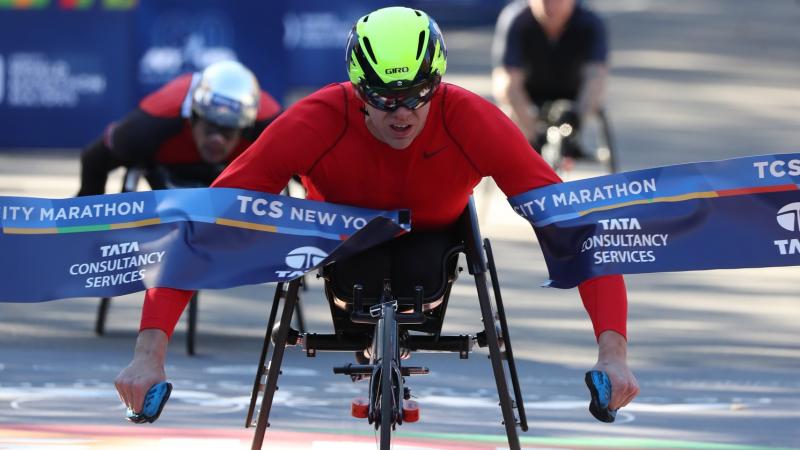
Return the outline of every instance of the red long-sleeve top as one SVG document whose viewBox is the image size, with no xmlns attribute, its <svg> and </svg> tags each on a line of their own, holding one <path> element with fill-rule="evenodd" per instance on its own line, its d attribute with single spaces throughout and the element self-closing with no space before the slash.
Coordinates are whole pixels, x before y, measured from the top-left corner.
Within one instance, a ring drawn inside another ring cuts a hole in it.
<svg viewBox="0 0 800 450">
<path fill-rule="evenodd" d="M 245 152 L 228 166 L 212 186 L 279 193 L 294 173 L 300 175 L 306 184 L 309 199 L 376 209 L 411 209 L 412 229 L 437 229 L 454 223 L 466 206 L 473 189 L 483 177 L 491 176 L 508 198 L 561 180 L 531 147 L 516 126 L 490 102 L 455 85 L 443 83 L 433 98 L 425 125 L 415 140 L 405 149 L 394 149 L 374 137 L 365 124 L 363 104 L 349 82 L 327 86 L 297 103 L 277 118 Z M 626 336 L 627 300 L 623 278 L 619 276 L 603 276 L 585 282 L 578 286 L 584 305 L 591 318 L 596 336 L 609 329 Z M 192 292 L 167 288 L 154 288 L 147 291 L 140 329 L 158 328 L 170 335 Z"/>
</svg>

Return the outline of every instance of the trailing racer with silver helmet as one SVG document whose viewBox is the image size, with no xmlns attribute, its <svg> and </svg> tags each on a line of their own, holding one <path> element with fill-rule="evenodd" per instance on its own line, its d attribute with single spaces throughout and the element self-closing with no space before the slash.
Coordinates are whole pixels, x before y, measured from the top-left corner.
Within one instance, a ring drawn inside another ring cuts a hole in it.
<svg viewBox="0 0 800 450">
<path fill-rule="evenodd" d="M 81 185 L 78 195 L 94 195 L 104 193 L 108 173 L 118 167 L 139 167 L 145 170 L 148 181 L 153 189 L 166 188 L 166 177 L 179 180 L 178 184 L 207 186 L 217 177 L 223 168 L 247 147 L 280 112 L 280 105 L 268 94 L 260 90 L 257 79 L 249 69 L 236 61 L 224 61 L 210 65 L 200 73 L 182 75 L 143 99 L 136 108 L 120 121 L 109 125 L 102 136 L 85 149 L 81 156 Z"/>
</svg>

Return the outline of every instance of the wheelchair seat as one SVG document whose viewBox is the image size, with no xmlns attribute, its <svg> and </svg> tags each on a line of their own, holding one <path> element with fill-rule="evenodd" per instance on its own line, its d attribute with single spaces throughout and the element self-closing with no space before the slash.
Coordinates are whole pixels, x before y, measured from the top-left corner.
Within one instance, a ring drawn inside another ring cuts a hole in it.
<svg viewBox="0 0 800 450">
<path fill-rule="evenodd" d="M 432 232 L 412 232 L 322 268 L 321 272 L 325 282 L 325 291 L 334 319 L 334 326 L 341 331 L 351 330 L 353 326 L 346 319 L 352 309 L 355 284 L 362 287 L 361 297 L 364 305 L 378 304 L 383 292 L 383 280 L 390 280 L 393 296 L 398 300 L 398 312 L 408 312 L 414 303 L 416 287 L 422 287 L 423 311 L 433 323 L 441 321 L 450 289 L 458 276 L 458 256 L 464 249 L 463 244 L 451 230 Z"/>
</svg>

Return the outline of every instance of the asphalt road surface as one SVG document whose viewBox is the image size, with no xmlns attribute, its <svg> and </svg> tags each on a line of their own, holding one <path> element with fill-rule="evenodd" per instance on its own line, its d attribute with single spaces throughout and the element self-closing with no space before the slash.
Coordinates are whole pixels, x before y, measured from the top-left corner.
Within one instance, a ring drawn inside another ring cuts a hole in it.
<svg viewBox="0 0 800 450">
<path fill-rule="evenodd" d="M 641 383 L 641 395 L 610 425 L 597 422 L 587 412 L 588 395 L 581 379 L 596 359 L 594 337 L 577 292 L 537 288 L 546 275 L 539 249 L 527 224 L 513 215 L 499 192 L 482 189 L 476 192 L 484 233 L 493 239 L 531 429 L 522 437 L 524 448 L 565 448 L 800 449 L 800 298 L 797 267 L 636 275 L 627 277 L 630 303 L 629 319 L 630 361 Z M 105 337 L 92 334 L 97 299 L 75 299 L 37 304 L 0 304 L 0 449 L 246 449 L 253 432 L 242 428 L 273 288 L 265 285 L 201 293 L 197 357 L 184 354 L 185 325 L 181 322 L 171 345 L 167 370 L 176 390 L 157 424 L 137 426 L 127 423 L 111 382 L 129 360 L 137 328 L 141 294 L 114 299 Z M 797 151 L 800 67 L 800 1 L 682 0 L 669 1 L 606 0 L 594 3 L 610 23 L 613 67 L 608 104 L 623 170 L 747 155 Z M 507 449 L 489 362 L 480 351 L 464 361 L 453 355 L 414 355 L 409 362 L 430 367 L 432 374 L 407 380 L 422 409 L 422 420 L 400 428 L 397 449 Z M 375 449 L 375 433 L 365 422 L 349 417 L 350 399 L 366 394 L 366 384 L 333 374 L 330 367 L 351 361 L 351 354 L 323 354 L 313 359 L 289 348 L 264 449 Z M 76 192 L 78 167 L 74 153 L 0 152 L 0 194 L 63 197 Z M 450 56 L 449 80 L 488 96 L 490 29 L 445 31 Z M 473 333 L 481 327 L 473 286 L 467 274 L 458 281 L 445 327 L 454 332 Z M 317 281 L 303 299 L 310 330 L 329 331 L 330 319 Z M 589 164 L 567 177 L 597 174 Z"/>
</svg>

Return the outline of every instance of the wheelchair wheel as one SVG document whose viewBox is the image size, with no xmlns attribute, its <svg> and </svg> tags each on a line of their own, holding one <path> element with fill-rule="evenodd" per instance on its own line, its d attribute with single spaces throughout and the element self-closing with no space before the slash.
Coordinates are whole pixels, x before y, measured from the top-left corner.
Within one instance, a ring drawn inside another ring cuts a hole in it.
<svg viewBox="0 0 800 450">
<path fill-rule="evenodd" d="M 605 110 L 600 110 L 597 116 L 600 128 L 600 134 L 599 138 L 600 142 L 599 153 L 600 158 L 605 161 L 609 173 L 617 173 L 619 170 L 618 155 L 609 118 Z"/>
<path fill-rule="evenodd" d="M 391 440 L 400 406 L 398 402 L 397 382 L 394 368 L 397 355 L 397 328 L 394 307 L 384 303 L 381 336 L 381 371 L 380 394 L 380 450 L 390 450 Z"/>
<path fill-rule="evenodd" d="M 613 174 L 619 171 L 618 153 L 615 144 L 611 123 L 605 110 L 601 109 L 587 121 L 582 128 L 581 132 L 576 141 L 583 154 L 581 157 L 569 156 L 569 142 L 561 132 L 560 127 L 553 125 L 548 127 L 542 136 L 541 143 L 537 143 L 543 159 L 562 177 L 567 178 L 576 165 L 582 165 L 581 161 L 588 162 L 604 174 Z"/>
<path fill-rule="evenodd" d="M 560 139 L 558 140 L 546 140 L 540 149 L 542 158 L 560 175 L 563 175 L 565 170 L 568 170 L 572 167 L 564 167 L 564 159 Z"/>
</svg>

